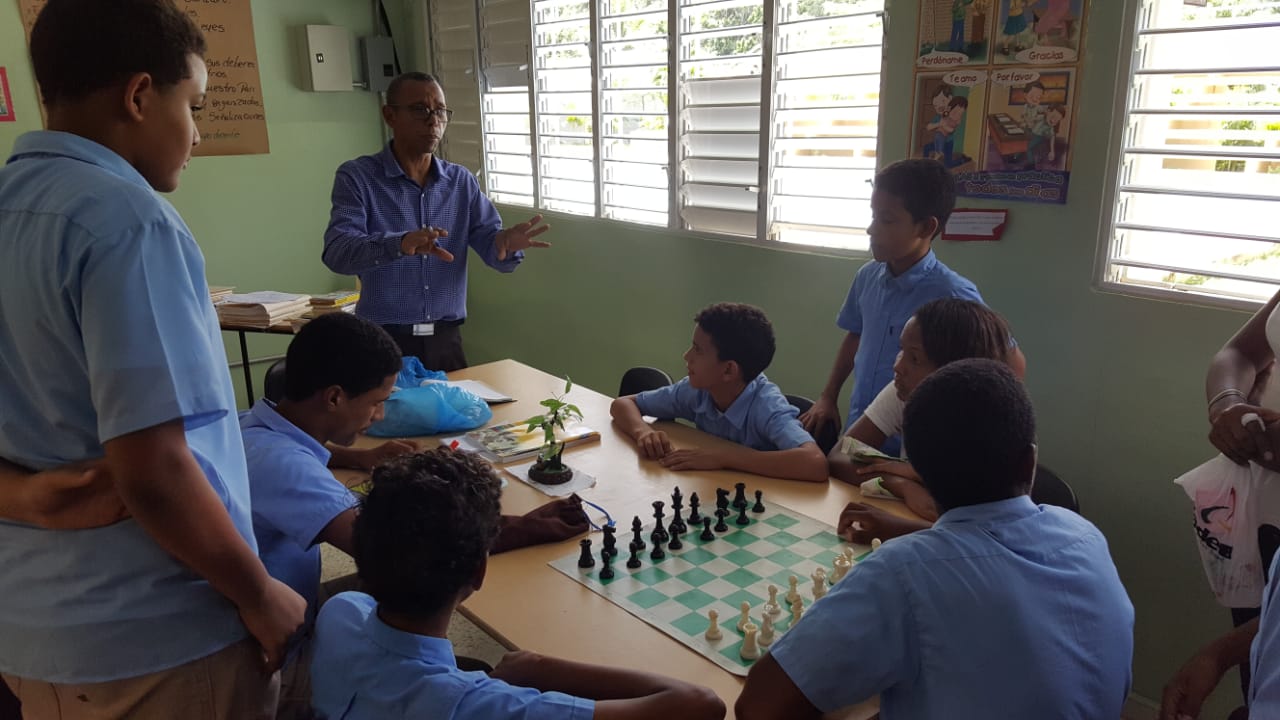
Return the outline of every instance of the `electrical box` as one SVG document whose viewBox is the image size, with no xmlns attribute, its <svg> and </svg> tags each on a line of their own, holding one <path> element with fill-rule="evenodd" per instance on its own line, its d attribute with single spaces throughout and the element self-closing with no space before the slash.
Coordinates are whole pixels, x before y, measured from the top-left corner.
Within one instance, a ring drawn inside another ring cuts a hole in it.
<svg viewBox="0 0 1280 720">
<path fill-rule="evenodd" d="M 306 56 L 305 73 L 306 90 L 319 92 L 332 91 L 351 91 L 353 87 L 351 52 L 351 32 L 345 27 L 328 25 L 306 25 L 303 33 Z"/>
<path fill-rule="evenodd" d="M 394 47 L 392 39 L 386 36 L 366 36 L 361 39 L 362 59 L 368 84 L 368 90 L 376 93 L 385 92 L 396 75 L 396 63 Z"/>
</svg>

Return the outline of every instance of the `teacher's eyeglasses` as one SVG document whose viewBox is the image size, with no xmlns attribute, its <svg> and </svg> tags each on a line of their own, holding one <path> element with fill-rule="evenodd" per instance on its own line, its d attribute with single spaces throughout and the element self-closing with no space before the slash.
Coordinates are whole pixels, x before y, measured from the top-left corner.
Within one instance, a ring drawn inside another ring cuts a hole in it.
<svg viewBox="0 0 1280 720">
<path fill-rule="evenodd" d="M 422 103 L 417 103 L 408 105 L 389 105 L 390 107 L 407 110 L 415 119 L 424 120 L 434 120 L 447 123 L 451 120 L 454 111 L 447 108 L 431 108 L 427 105 Z"/>
</svg>

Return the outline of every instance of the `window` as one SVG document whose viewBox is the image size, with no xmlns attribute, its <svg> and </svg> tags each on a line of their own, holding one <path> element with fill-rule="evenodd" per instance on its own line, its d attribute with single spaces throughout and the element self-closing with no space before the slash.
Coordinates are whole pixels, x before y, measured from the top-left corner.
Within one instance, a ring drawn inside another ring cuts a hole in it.
<svg viewBox="0 0 1280 720">
<path fill-rule="evenodd" d="M 1235 304 L 1251 304 L 1272 296 L 1280 282 L 1280 240 L 1273 221 L 1280 206 L 1280 69 L 1272 50 L 1280 41 L 1280 0 L 1140 0 L 1134 25 L 1133 53 L 1125 113 L 1115 161 L 1114 212 L 1108 223 L 1109 240 L 1101 266 L 1103 285 L 1139 294 L 1192 296 Z"/>
<path fill-rule="evenodd" d="M 871 175 L 875 168 L 883 33 L 883 0 L 481 0 L 479 14 L 485 166 L 491 195 L 497 201 L 648 225 L 747 239 L 865 250 Z M 491 64 L 504 59 L 509 70 L 519 59 L 496 51 L 500 47 L 516 53 L 520 32 L 512 5 L 522 3 L 525 61 L 533 73 L 506 77 Z"/>
<path fill-rule="evenodd" d="M 478 173 L 483 165 L 483 135 L 481 129 L 482 116 L 475 68 L 477 47 L 476 14 L 474 6 L 464 3 L 451 3 L 446 0 L 431 0 L 429 7 L 429 25 L 433 41 L 431 49 L 434 73 L 441 83 L 449 108 L 455 112 L 439 151 L 442 157 Z"/>
</svg>

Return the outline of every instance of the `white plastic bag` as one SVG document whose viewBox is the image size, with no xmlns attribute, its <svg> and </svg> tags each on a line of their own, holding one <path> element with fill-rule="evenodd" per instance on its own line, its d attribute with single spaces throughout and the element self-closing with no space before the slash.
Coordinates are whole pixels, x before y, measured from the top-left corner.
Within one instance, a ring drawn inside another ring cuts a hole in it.
<svg viewBox="0 0 1280 720">
<path fill-rule="evenodd" d="M 1193 520 L 1201 558 L 1211 590 L 1220 604 L 1230 608 L 1248 608 L 1260 606 L 1265 583 L 1257 531 L 1263 518 L 1273 515 L 1264 504 L 1269 499 L 1279 497 L 1280 475 L 1252 463 L 1245 467 L 1236 464 L 1224 456 L 1219 455 L 1173 481 L 1184 489 L 1193 504 Z"/>
</svg>

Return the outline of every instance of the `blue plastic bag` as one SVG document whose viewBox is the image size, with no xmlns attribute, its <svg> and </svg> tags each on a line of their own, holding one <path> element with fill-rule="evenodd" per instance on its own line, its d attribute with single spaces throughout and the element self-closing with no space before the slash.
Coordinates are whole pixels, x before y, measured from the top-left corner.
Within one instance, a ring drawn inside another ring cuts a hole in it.
<svg viewBox="0 0 1280 720">
<path fill-rule="evenodd" d="M 396 380 L 397 388 L 384 404 L 384 417 L 366 431 L 367 435 L 378 437 L 410 437 L 468 430 L 480 427 L 492 419 L 492 413 L 486 402 L 470 392 L 454 386 L 436 383 L 421 385 L 424 380 L 446 378 L 445 374 L 426 370 L 417 357 L 405 357 L 403 368 Z"/>
</svg>

